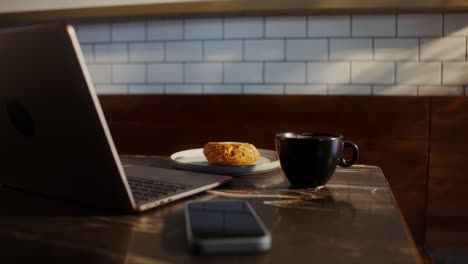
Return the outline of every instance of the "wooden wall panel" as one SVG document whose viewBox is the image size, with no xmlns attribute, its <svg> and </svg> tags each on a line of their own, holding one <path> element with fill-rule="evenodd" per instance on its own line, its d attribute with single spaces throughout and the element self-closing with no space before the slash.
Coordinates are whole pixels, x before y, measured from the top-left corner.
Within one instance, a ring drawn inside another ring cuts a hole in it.
<svg viewBox="0 0 468 264">
<path fill-rule="evenodd" d="M 432 102 L 430 148 L 430 164 L 428 190 L 427 235 L 427 244 L 437 246 L 468 246 L 468 97 L 433 97 Z"/>
<path fill-rule="evenodd" d="M 382 168 L 415 239 L 419 243 L 424 242 L 425 228 L 424 218 L 425 212 L 429 111 L 429 98 L 417 97 L 303 96 L 256 96 L 234 95 L 226 96 L 158 95 L 148 96 L 100 96 L 101 102 L 119 151 L 128 154 L 144 154 L 167 155 L 179 150 L 201 147 L 208 141 L 243 141 L 250 142 L 261 148 L 274 149 L 274 136 L 276 132 L 297 131 L 322 131 L 342 133 L 346 140 L 351 140 L 358 144 L 361 150 L 359 163 L 377 165 Z"/>
</svg>

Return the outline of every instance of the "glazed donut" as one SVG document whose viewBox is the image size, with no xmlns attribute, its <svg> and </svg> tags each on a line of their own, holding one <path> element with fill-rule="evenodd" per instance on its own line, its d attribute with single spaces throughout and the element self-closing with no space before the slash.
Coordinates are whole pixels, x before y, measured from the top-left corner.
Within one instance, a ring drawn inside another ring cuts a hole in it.
<svg viewBox="0 0 468 264">
<path fill-rule="evenodd" d="M 210 164 L 219 165 L 237 166 L 253 164 L 260 158 L 260 154 L 254 145 L 248 143 L 236 142 L 208 142 L 204 147 L 203 152 L 206 158 Z"/>
</svg>

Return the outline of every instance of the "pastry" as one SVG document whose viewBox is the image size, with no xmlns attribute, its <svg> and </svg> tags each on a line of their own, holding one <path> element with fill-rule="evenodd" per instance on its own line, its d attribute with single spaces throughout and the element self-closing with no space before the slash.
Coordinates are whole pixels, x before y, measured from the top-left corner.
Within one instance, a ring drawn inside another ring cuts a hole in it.
<svg viewBox="0 0 468 264">
<path fill-rule="evenodd" d="M 248 143 L 236 142 L 208 142 L 204 147 L 203 152 L 206 158 L 210 164 L 236 166 L 247 165 L 255 163 L 259 158 L 260 154 L 254 145 Z"/>
</svg>

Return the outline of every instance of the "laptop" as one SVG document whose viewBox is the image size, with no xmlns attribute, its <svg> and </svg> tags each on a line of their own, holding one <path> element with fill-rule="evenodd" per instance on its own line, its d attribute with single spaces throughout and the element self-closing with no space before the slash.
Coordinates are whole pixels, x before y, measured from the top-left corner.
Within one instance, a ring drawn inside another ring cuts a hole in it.
<svg viewBox="0 0 468 264">
<path fill-rule="evenodd" d="M 74 30 L 71 25 L 45 25 L 4 31 L 0 33 L 0 140 L 0 153 L 2 168 L 0 176 L 0 184 L 38 193 L 123 212 L 133 212 L 144 211 L 187 196 L 202 192 L 230 181 L 232 177 L 152 167 L 132 164 L 120 159 L 104 116 Z"/>
</svg>

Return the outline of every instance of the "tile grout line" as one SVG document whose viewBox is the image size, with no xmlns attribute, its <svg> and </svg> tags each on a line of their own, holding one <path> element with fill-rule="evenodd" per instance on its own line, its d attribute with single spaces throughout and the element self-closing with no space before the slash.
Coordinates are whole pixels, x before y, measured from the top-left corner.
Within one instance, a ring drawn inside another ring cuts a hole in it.
<svg viewBox="0 0 468 264">
<path fill-rule="evenodd" d="M 149 76 L 148 70 L 148 66 L 149 62 L 145 62 L 144 65 L 145 65 L 144 69 L 145 77 L 145 85 L 148 85 L 148 74 Z M 145 42 L 149 42 L 148 39 L 148 19 L 143 20 L 145 21 Z M 164 52 L 164 45 L 163 47 L 163 54 Z M 129 55 L 130 57 L 130 54 Z"/>
<path fill-rule="evenodd" d="M 441 13 L 442 19 L 442 23 L 441 27 L 442 25 L 441 31 L 442 35 L 441 37 L 445 36 L 445 14 L 443 13 Z"/>
<path fill-rule="evenodd" d="M 287 54 L 286 56 L 287 52 L 287 42 L 286 38 L 284 38 L 283 43 L 283 61 L 286 62 Z"/>
<path fill-rule="evenodd" d="M 145 31 L 145 35 L 144 39 L 145 37 L 145 42 L 148 42 L 148 19 L 145 19 L 144 22 Z"/>
<path fill-rule="evenodd" d="M 263 61 L 262 64 L 262 84 L 265 84 L 265 72 L 266 70 L 265 67 L 266 69 L 265 65 L 265 61 Z"/>
<path fill-rule="evenodd" d="M 293 37 L 287 37 L 288 40 L 317 40 L 330 39 L 339 40 L 362 39 L 369 39 L 373 37 L 380 39 L 415 39 L 419 37 L 426 38 L 440 38 L 440 36 L 434 36 L 408 35 L 403 36 L 355 36 L 351 37 L 347 36 L 327 36 Z M 195 38 L 193 39 L 161 39 L 147 40 L 150 42 L 161 42 L 166 40 L 174 42 L 195 41 L 205 40 L 208 41 L 219 41 L 223 39 L 217 38 Z M 286 37 L 269 37 L 265 38 L 259 37 L 240 37 L 238 38 L 228 38 L 224 40 L 228 40 L 233 41 L 238 40 L 281 40 Z M 80 41 L 80 44 L 119 44 L 126 43 L 127 40 L 101 41 Z M 132 40 L 132 43 L 146 43 L 147 41 L 143 40 Z M 458 35 L 450 37 L 453 38 L 460 37 L 463 35 Z"/>
<path fill-rule="evenodd" d="M 418 37 L 418 62 L 421 62 L 421 39 L 422 38 Z"/>
<path fill-rule="evenodd" d="M 223 17 L 225 16 L 221 17 L 221 31 L 222 35 L 221 36 L 221 40 L 225 40 L 225 17 Z"/>
<path fill-rule="evenodd" d="M 95 57 L 96 57 L 95 52 L 95 43 L 93 43 L 91 44 L 92 54 L 92 63 L 94 64 L 96 60 Z"/>
<path fill-rule="evenodd" d="M 185 40 L 186 40 L 186 18 L 182 18 L 182 41 Z"/>
<path fill-rule="evenodd" d="M 242 48 L 241 46 L 242 53 L 242 57 L 240 62 L 244 62 L 245 60 L 245 39 L 240 40 L 243 42 L 241 42 Z"/>
<path fill-rule="evenodd" d="M 131 60 L 130 62 L 130 43 L 128 42 L 124 45 L 126 45 L 127 59 L 127 64 L 130 64 Z"/>
<path fill-rule="evenodd" d="M 114 43 L 113 40 L 113 23 L 111 22 L 109 22 L 109 31 L 110 29 L 109 36 L 110 38 L 109 43 Z"/>
<path fill-rule="evenodd" d="M 182 66 L 182 84 L 185 84 L 186 82 L 186 76 L 185 78 L 186 72 L 186 68 L 185 70 L 186 66 L 186 62 L 181 62 Z"/>
<path fill-rule="evenodd" d="M 149 76 L 148 71 L 148 63 L 146 62 L 143 64 L 145 65 L 144 70 L 145 76 L 145 80 L 144 84 L 147 85 L 148 85 L 148 74 Z"/>
<path fill-rule="evenodd" d="M 307 86 L 308 82 L 308 63 L 307 61 L 303 62 L 305 63 L 305 83 Z"/>
<path fill-rule="evenodd" d="M 398 38 L 398 25 L 399 15 L 397 12 L 395 15 L 395 38 Z"/>
<path fill-rule="evenodd" d="M 262 16 L 262 39 L 266 39 L 266 16 Z"/>
<path fill-rule="evenodd" d="M 440 74 L 441 80 L 440 84 L 442 87 L 443 83 L 443 72 L 444 68 L 443 65 L 443 61 L 440 62 L 441 66 L 441 72 Z"/>
<path fill-rule="evenodd" d="M 372 61 L 375 61 L 375 37 L 373 37 L 371 38 L 372 44 L 371 42 L 372 48 Z"/>
<path fill-rule="evenodd" d="M 221 84 L 225 85 L 223 84 L 225 84 L 224 76 L 224 72 L 225 70 L 224 69 L 225 65 L 224 67 L 224 62 L 221 62 Z"/>
<path fill-rule="evenodd" d="M 171 60 L 169 61 L 157 60 L 146 61 L 152 63 L 158 63 L 162 64 L 167 63 L 179 63 L 183 62 L 190 63 L 199 63 L 203 62 L 212 63 L 218 62 L 235 63 L 259 63 L 263 62 L 280 63 L 285 62 L 282 60 L 246 60 L 242 61 L 238 60 L 215 60 L 211 61 L 193 60 Z M 339 59 L 327 61 L 329 60 L 310 60 L 305 59 L 301 60 L 290 60 L 286 62 L 295 63 L 312 62 L 321 63 L 325 63 L 329 62 L 333 63 L 356 62 L 366 63 L 367 62 L 373 62 L 369 60 L 362 59 L 350 60 Z M 395 62 L 408 63 L 418 63 L 418 60 L 377 60 L 374 62 L 391 63 Z M 90 64 L 96 65 L 100 65 L 104 64 L 115 63 L 107 59 L 106 61 L 96 62 Z M 440 60 L 427 60 L 420 63 L 431 63 L 440 62 Z M 462 63 L 460 62 L 464 62 L 460 60 L 446 60 L 443 62 L 449 62 L 453 63 L 457 62 Z M 145 61 L 134 61 L 127 64 L 139 64 Z M 116 61 L 115 64 L 126 64 L 126 62 Z"/>
<path fill-rule="evenodd" d="M 205 53 L 205 40 L 201 40 L 201 62 L 206 62 Z"/>
<path fill-rule="evenodd" d="M 352 83 L 352 61 L 350 61 L 349 64 L 349 79 L 348 84 L 351 85 Z"/>
<path fill-rule="evenodd" d="M 167 63 L 167 40 L 164 40 L 163 43 L 163 63 Z"/>
</svg>

